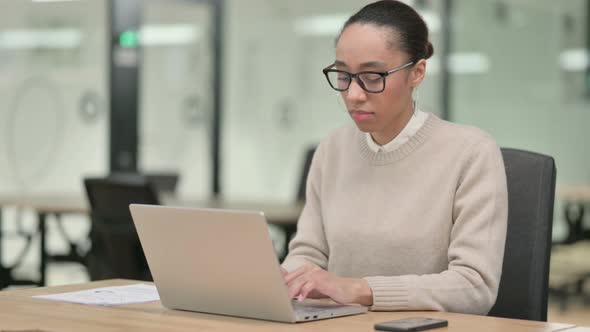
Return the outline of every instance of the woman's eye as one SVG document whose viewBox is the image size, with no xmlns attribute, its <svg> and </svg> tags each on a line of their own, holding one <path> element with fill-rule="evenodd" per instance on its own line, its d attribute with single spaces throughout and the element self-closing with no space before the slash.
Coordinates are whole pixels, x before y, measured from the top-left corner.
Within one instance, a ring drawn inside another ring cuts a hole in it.
<svg viewBox="0 0 590 332">
<path fill-rule="evenodd" d="M 349 76 L 347 75 L 341 74 L 337 76 L 337 79 L 340 81 L 347 81 L 349 80 Z"/>
<path fill-rule="evenodd" d="M 373 83 L 378 82 L 381 80 L 381 76 L 377 74 L 367 74 L 362 76 L 364 81 Z"/>
</svg>

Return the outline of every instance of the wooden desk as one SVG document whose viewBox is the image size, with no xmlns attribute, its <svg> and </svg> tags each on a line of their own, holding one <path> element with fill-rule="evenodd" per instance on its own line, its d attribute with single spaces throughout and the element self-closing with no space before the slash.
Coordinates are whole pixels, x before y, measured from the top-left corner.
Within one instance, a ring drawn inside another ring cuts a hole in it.
<svg viewBox="0 0 590 332">
<path fill-rule="evenodd" d="M 31 295 L 50 294 L 99 287 L 130 284 L 137 282 L 125 280 L 109 280 L 76 285 L 8 291 L 0 292 L 0 330 L 15 330 L 70 331 L 74 332 L 85 331 L 214 331 L 334 331 L 342 332 L 355 331 L 373 331 L 374 323 L 414 316 L 424 316 L 447 319 L 449 323 L 448 327 L 436 331 L 451 331 L 506 332 L 559 331 L 574 327 L 570 324 L 549 323 L 437 312 L 371 312 L 367 314 L 296 324 L 280 323 L 165 309 L 159 302 L 113 307 L 92 306 L 33 299 Z"/>
<path fill-rule="evenodd" d="M 64 260 L 83 262 L 84 258 L 77 255 L 77 248 L 75 243 L 69 242 L 71 250 L 67 255 L 49 255 L 46 246 L 46 227 L 47 217 L 52 215 L 58 218 L 62 215 L 69 214 L 88 214 L 90 210 L 85 196 L 57 194 L 53 195 L 21 196 L 0 196 L 0 243 L 2 239 L 2 228 L 1 211 L 2 207 L 9 206 L 31 209 L 36 212 L 38 220 L 38 231 L 40 235 L 40 263 L 39 268 L 40 278 L 38 282 L 33 283 L 44 287 L 46 279 L 46 269 L 48 258 L 56 258 Z M 172 195 L 160 195 L 160 200 L 163 205 L 174 206 L 232 209 L 237 210 L 246 210 L 263 211 L 269 223 L 282 227 L 285 231 L 288 239 L 296 230 L 296 224 L 304 203 L 279 204 L 275 203 L 251 201 L 235 201 L 220 199 L 205 200 Z M 3 266 L 0 261 L 0 289 L 11 284 L 31 284 L 29 280 L 16 280 L 12 278 L 11 269 Z M 0 258 L 2 249 L 0 244 Z"/>
</svg>

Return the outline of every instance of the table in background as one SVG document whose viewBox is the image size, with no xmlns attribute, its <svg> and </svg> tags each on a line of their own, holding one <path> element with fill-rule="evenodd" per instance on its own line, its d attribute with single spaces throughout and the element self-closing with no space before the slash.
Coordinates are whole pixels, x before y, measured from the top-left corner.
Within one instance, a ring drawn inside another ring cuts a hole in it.
<svg viewBox="0 0 590 332">
<path fill-rule="evenodd" d="M 568 226 L 568 233 L 567 238 L 562 242 L 567 243 L 572 243 L 581 240 L 590 240 L 590 230 L 585 230 L 584 227 L 585 209 L 590 205 L 590 185 L 570 185 L 566 186 L 559 186 L 557 190 L 557 198 L 564 202 L 564 216 Z"/>
<path fill-rule="evenodd" d="M 68 253 L 61 255 L 50 255 L 47 251 L 46 243 L 47 237 L 46 226 L 48 216 L 55 216 L 58 220 L 62 215 L 75 214 L 89 215 L 90 210 L 86 198 L 82 196 L 55 194 L 57 195 L 19 196 L 0 196 L 0 257 L 2 257 L 2 207 L 10 206 L 35 211 L 38 219 L 38 232 L 40 236 L 40 264 L 39 269 L 40 277 L 38 282 L 27 280 L 20 280 L 13 278 L 11 268 L 4 266 L 0 263 L 0 289 L 12 284 L 28 284 L 32 283 L 41 286 L 46 285 L 46 267 L 49 258 L 55 261 L 73 261 L 83 263 L 85 259 L 78 252 L 77 244 L 67 239 L 70 249 Z M 160 195 L 162 205 L 175 206 L 244 210 L 263 211 L 268 222 L 284 229 L 287 236 L 287 243 L 291 236 L 296 230 L 297 220 L 304 204 L 300 202 L 285 204 L 268 202 L 246 201 L 234 201 L 219 199 L 206 200 L 180 196 L 168 195 Z"/>
<path fill-rule="evenodd" d="M 47 259 L 49 256 L 46 250 L 46 220 L 49 215 L 55 215 L 57 219 L 64 214 L 88 214 L 88 209 L 86 203 L 83 199 L 77 196 L 54 195 L 38 196 L 6 196 L 0 196 L 0 257 L 2 257 L 2 246 L 3 242 L 2 225 L 2 208 L 10 206 L 21 209 L 31 209 L 36 213 L 38 221 L 38 232 L 40 235 L 40 268 L 39 266 L 40 277 L 38 281 L 17 279 L 12 276 L 12 267 L 3 266 L 0 261 L 0 289 L 10 285 L 36 284 L 41 286 L 45 285 L 46 269 Z M 77 254 L 76 243 L 69 241 L 70 252 L 65 255 L 56 255 L 52 258 L 59 260 L 77 261 L 81 262 L 84 259 Z M 19 262 L 15 262 L 15 266 L 19 264 Z"/>
</svg>

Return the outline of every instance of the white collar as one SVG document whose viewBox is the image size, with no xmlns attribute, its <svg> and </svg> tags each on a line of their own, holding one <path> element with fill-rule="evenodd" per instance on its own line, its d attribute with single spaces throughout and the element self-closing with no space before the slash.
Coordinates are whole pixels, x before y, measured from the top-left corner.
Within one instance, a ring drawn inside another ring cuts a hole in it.
<svg viewBox="0 0 590 332">
<path fill-rule="evenodd" d="M 369 147 L 372 151 L 376 153 L 381 152 L 391 152 L 397 149 L 411 138 L 422 126 L 428 117 L 428 113 L 424 112 L 419 109 L 417 109 L 412 116 L 406 125 L 398 135 L 391 141 L 382 146 L 377 144 L 373 139 L 370 133 L 365 133 L 366 137 L 367 143 Z"/>
</svg>

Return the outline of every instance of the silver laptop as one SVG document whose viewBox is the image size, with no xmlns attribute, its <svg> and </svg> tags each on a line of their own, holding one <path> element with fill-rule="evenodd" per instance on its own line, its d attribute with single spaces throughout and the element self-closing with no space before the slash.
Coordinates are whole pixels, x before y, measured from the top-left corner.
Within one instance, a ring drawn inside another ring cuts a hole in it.
<svg viewBox="0 0 590 332">
<path fill-rule="evenodd" d="M 168 308 L 294 323 L 363 313 L 367 311 L 367 307 L 307 301 L 300 302 L 290 299 L 269 234 L 264 214 L 259 212 L 182 208 L 131 204 L 130 209 L 146 258 L 163 305 Z"/>
</svg>

